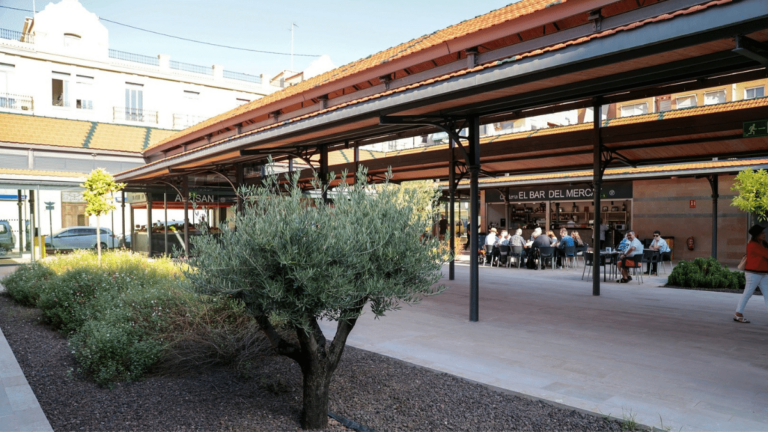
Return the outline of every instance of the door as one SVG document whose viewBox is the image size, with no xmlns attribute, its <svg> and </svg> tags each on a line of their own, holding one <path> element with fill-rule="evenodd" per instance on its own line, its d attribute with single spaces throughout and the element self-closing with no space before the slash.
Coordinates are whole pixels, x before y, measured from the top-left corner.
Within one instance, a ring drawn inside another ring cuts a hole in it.
<svg viewBox="0 0 768 432">
<path fill-rule="evenodd" d="M 87 225 L 87 219 L 85 213 L 86 203 L 62 203 L 62 227 L 70 227 Z"/>
<path fill-rule="evenodd" d="M 143 87 L 142 85 L 126 83 L 125 96 L 125 120 L 144 122 L 143 115 Z"/>
</svg>

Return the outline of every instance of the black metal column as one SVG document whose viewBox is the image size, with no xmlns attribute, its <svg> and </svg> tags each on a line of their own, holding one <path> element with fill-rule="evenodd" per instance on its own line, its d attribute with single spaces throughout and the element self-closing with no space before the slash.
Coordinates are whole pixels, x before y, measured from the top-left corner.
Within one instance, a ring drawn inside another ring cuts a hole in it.
<svg viewBox="0 0 768 432">
<path fill-rule="evenodd" d="M 599 103 L 595 103 L 593 110 L 594 117 L 593 122 L 594 135 L 593 168 L 593 185 L 594 208 L 593 231 L 593 296 L 600 296 L 600 248 L 601 226 L 601 196 L 602 172 L 602 140 L 600 127 L 601 123 L 601 107 Z"/>
<path fill-rule="evenodd" d="M 712 257 L 716 259 L 718 255 L 717 249 L 718 237 L 718 209 L 719 187 L 719 178 L 716 174 L 708 177 L 712 192 Z"/>
<path fill-rule="evenodd" d="M 509 232 L 511 229 L 510 219 L 510 215 L 509 188 L 505 188 L 505 196 L 504 200 L 505 206 L 505 224 L 504 228 Z"/>
<path fill-rule="evenodd" d="M 146 195 L 147 219 L 147 256 L 150 257 L 152 256 L 152 197 L 151 193 L 147 192 Z"/>
<path fill-rule="evenodd" d="M 479 239 L 479 226 L 478 222 L 479 212 L 479 174 L 481 166 L 480 162 L 479 127 L 479 117 L 473 116 L 468 119 L 468 124 L 469 154 L 470 162 L 468 167 L 470 175 L 470 238 L 470 322 L 477 322 L 479 319 L 479 265 L 478 261 Z"/>
<path fill-rule="evenodd" d="M 121 221 L 122 229 L 123 243 L 123 247 L 125 247 L 126 237 L 126 218 L 125 207 L 126 195 L 124 191 L 121 191 Z"/>
<path fill-rule="evenodd" d="M 328 149 L 327 145 L 322 145 L 320 148 L 320 177 L 322 188 L 323 188 L 322 193 L 323 200 L 327 202 L 327 191 L 329 182 L 328 169 Z"/>
<path fill-rule="evenodd" d="M 168 253 L 168 222 L 167 199 L 167 193 L 163 193 L 163 197 L 164 221 L 165 219 L 164 228 L 164 253 L 167 257 Z"/>
<path fill-rule="evenodd" d="M 235 167 L 236 177 L 236 183 L 235 185 L 238 189 L 236 197 L 236 207 L 238 212 L 242 212 L 244 206 L 243 199 L 240 193 L 240 189 L 244 183 L 244 168 L 245 168 L 243 164 L 239 164 Z M 292 165 L 293 161 L 291 158 L 290 164 Z M 291 172 L 293 171 L 291 165 Z"/>
<path fill-rule="evenodd" d="M 184 251 L 185 257 L 189 257 L 189 216 L 188 212 L 189 208 L 189 192 L 188 177 L 184 176 L 182 180 L 182 198 L 184 206 Z"/>
<path fill-rule="evenodd" d="M 36 233 L 35 214 L 35 199 L 34 190 L 28 190 L 29 196 L 28 200 L 30 208 L 29 210 L 30 218 L 30 226 L 29 230 L 30 242 L 31 262 L 35 262 L 36 259 L 35 254 L 35 237 Z"/>
<path fill-rule="evenodd" d="M 18 190 L 18 213 L 19 231 L 18 229 L 19 235 L 19 256 L 21 257 L 23 256 L 23 252 L 25 248 L 25 240 L 23 226 L 23 209 L 22 194 L 22 190 Z"/>
<path fill-rule="evenodd" d="M 452 253 L 455 251 L 455 192 L 456 185 L 455 184 L 455 157 L 454 150 L 456 145 L 452 138 L 450 141 L 451 154 L 450 152 L 449 171 L 449 230 L 448 232 L 450 236 L 449 243 L 450 249 Z M 455 280 L 455 256 L 449 263 L 449 280 Z"/>
</svg>

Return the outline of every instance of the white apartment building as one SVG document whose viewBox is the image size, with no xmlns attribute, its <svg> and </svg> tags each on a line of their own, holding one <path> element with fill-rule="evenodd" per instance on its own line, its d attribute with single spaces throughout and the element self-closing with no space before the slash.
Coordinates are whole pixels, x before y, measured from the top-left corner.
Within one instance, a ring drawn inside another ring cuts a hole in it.
<svg viewBox="0 0 768 432">
<path fill-rule="evenodd" d="M 186 127 L 281 89 L 262 75 L 233 72 L 220 65 L 199 65 L 205 61 L 181 62 L 165 54 L 150 56 L 109 49 L 109 32 L 96 15 L 88 11 L 76 0 L 63 0 L 48 5 L 34 17 L 7 28 L 0 24 L 0 221 L 6 221 L 0 232 L 10 224 L 18 240 L 13 252 L 19 256 L 19 237 L 27 239 L 33 213 L 40 234 L 49 234 L 63 227 L 85 225 L 95 226 L 95 217 L 85 217 L 80 185 L 92 169 L 103 168 L 114 174 L 143 164 L 142 149 Z M 119 201 L 118 210 L 102 220 L 102 224 L 120 234 L 122 223 Z M 134 224 L 147 224 L 145 213 L 138 213 Z M 34 192 L 34 206 L 28 201 Z M 19 190 L 23 201 L 19 207 Z"/>
</svg>

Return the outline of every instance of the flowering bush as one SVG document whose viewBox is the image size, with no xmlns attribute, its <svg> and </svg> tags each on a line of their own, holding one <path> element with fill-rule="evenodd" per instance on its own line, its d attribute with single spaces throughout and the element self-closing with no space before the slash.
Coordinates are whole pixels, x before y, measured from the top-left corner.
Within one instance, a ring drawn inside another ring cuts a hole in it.
<svg viewBox="0 0 768 432">
<path fill-rule="evenodd" d="M 16 271 L 3 279 L 3 283 L 7 290 L 8 295 L 15 301 L 20 304 L 28 307 L 35 306 L 40 296 L 40 292 L 47 282 L 56 275 L 48 266 L 37 263 L 32 263 L 32 264 L 19 267 Z"/>
</svg>

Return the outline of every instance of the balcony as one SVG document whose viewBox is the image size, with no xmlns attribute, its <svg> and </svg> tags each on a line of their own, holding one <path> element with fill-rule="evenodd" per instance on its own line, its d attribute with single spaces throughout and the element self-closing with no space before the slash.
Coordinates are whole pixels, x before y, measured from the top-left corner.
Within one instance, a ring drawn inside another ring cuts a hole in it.
<svg viewBox="0 0 768 432">
<path fill-rule="evenodd" d="M 209 75 L 213 75 L 213 68 L 209 66 L 203 66 L 186 63 L 170 60 L 170 68 L 172 69 L 199 74 Z"/>
<path fill-rule="evenodd" d="M 112 49 L 109 49 L 109 57 L 113 59 L 145 64 L 155 66 L 159 66 L 159 60 L 157 57 L 153 57 L 144 55 L 125 52 Z"/>
<path fill-rule="evenodd" d="M 17 41 L 27 43 L 34 43 L 34 36 L 31 34 L 25 34 L 21 32 L 7 29 L 0 28 L 0 39 L 4 39 Z"/>
<path fill-rule="evenodd" d="M 184 114 L 173 114 L 173 129 L 184 129 L 194 125 L 206 119 L 206 117 L 194 115 Z"/>
<path fill-rule="evenodd" d="M 149 124 L 158 124 L 158 112 L 156 111 L 123 107 L 113 107 L 113 122 L 133 122 Z"/>
<path fill-rule="evenodd" d="M 33 111 L 33 98 L 30 96 L 19 95 L 0 92 L 0 110 L 4 111 L 31 112 Z"/>
<path fill-rule="evenodd" d="M 260 84 L 261 82 L 261 76 L 252 75 L 238 72 L 233 72 L 225 69 L 223 72 L 223 77 L 229 79 L 243 81 Z"/>
</svg>

